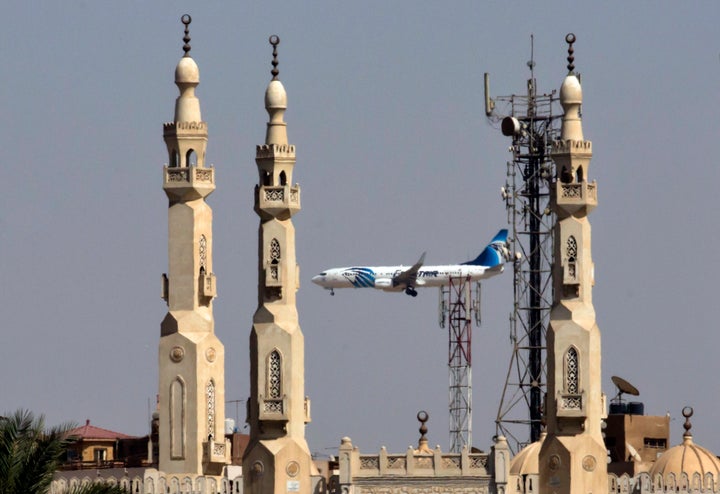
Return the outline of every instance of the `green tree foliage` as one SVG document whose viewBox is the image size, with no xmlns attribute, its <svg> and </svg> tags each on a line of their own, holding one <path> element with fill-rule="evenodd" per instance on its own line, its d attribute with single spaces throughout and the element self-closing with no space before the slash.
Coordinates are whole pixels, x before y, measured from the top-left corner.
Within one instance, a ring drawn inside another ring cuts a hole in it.
<svg viewBox="0 0 720 494">
<path fill-rule="evenodd" d="M 32 412 L 25 410 L 18 410 L 8 417 L 0 417 L 0 494 L 44 494 L 48 492 L 55 472 L 65 457 L 69 443 L 67 432 L 72 428 L 72 424 L 66 424 L 46 429 L 43 415 L 35 417 Z M 121 487 L 99 484 L 92 484 L 73 490 L 73 494 L 121 494 L 125 492 Z"/>
</svg>

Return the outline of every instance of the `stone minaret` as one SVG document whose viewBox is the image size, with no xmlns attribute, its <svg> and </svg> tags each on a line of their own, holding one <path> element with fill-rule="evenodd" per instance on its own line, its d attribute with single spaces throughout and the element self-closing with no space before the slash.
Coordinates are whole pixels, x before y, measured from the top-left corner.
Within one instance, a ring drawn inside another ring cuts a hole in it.
<svg viewBox="0 0 720 494">
<path fill-rule="evenodd" d="M 569 43 L 568 72 L 560 91 L 560 101 L 564 110 L 560 139 L 553 144 L 553 157 L 558 175 L 553 191 L 552 202 L 557 219 L 554 231 L 554 262 L 553 266 L 554 300 L 547 337 L 548 359 L 548 384 L 546 408 L 547 436 L 540 450 L 540 492 L 544 494 L 607 494 L 606 450 L 601 433 L 601 423 L 604 416 L 605 398 L 601 389 L 601 338 L 592 301 L 592 289 L 594 282 L 594 268 L 591 253 L 591 229 L 587 216 L 597 205 L 597 183 L 587 181 L 593 145 L 583 137 L 580 113 L 582 94 L 579 78 L 574 74 L 573 51 L 574 35 L 570 34 L 565 39 Z"/>
<path fill-rule="evenodd" d="M 295 162 L 295 146 L 288 144 L 284 114 L 287 107 L 287 96 L 282 83 L 278 80 L 277 55 L 278 36 L 270 36 L 270 42 L 273 46 L 273 77 L 265 93 L 265 107 L 269 115 L 265 144 L 256 147 L 256 160 L 260 182 L 255 188 L 255 210 L 260 217 L 258 275 L 258 307 L 254 315 L 250 339 L 251 387 L 247 420 L 250 426 L 250 441 L 243 458 L 244 493 L 261 494 L 295 492 L 310 494 L 311 457 L 304 433 L 305 426 L 310 420 L 310 402 L 304 393 L 304 338 L 299 325 L 296 304 L 296 292 L 299 286 L 299 270 L 296 260 L 294 227 L 290 218 L 300 210 L 300 187 L 292 184 L 292 174 Z"/>
<path fill-rule="evenodd" d="M 199 68 L 190 56 L 188 27 L 192 19 L 186 14 L 181 20 L 185 26 L 185 54 L 178 64 L 175 73 L 175 82 L 180 91 L 175 107 L 174 121 L 163 125 L 163 134 L 169 157 L 169 165 L 165 166 L 163 188 L 169 200 L 168 223 L 168 248 L 169 272 L 163 276 L 162 295 L 170 309 L 161 324 L 161 337 L 159 347 L 159 470 L 168 473 L 219 475 L 231 454 L 224 438 L 224 347 L 214 333 L 212 301 L 216 294 L 215 276 L 212 271 L 212 211 L 205 199 L 215 189 L 214 168 L 205 166 L 207 123 L 202 121 L 199 102 L 194 90 L 199 83 Z"/>
</svg>

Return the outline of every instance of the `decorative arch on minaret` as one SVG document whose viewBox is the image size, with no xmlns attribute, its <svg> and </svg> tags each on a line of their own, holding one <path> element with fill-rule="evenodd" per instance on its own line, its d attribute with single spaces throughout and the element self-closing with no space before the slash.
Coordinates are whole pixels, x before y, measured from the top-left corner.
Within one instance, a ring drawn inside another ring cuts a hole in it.
<svg viewBox="0 0 720 494">
<path fill-rule="evenodd" d="M 282 356 L 278 349 L 275 349 L 268 355 L 266 364 L 267 374 L 266 384 L 267 388 L 267 398 L 274 400 L 282 399 L 282 388 L 283 384 L 282 373 Z"/>
<path fill-rule="evenodd" d="M 180 155 L 177 149 L 173 149 L 170 154 L 170 164 L 169 166 L 174 168 L 179 166 L 180 164 Z"/>
<path fill-rule="evenodd" d="M 579 384 L 579 358 L 578 351 L 574 346 L 570 346 L 565 354 L 564 361 L 564 377 L 565 391 L 569 394 L 579 394 L 580 385 Z"/>
<path fill-rule="evenodd" d="M 172 459 L 184 459 L 185 455 L 186 415 L 186 385 L 184 379 L 179 375 L 170 383 L 170 451 Z"/>
<path fill-rule="evenodd" d="M 186 158 L 186 166 L 196 166 L 197 164 L 197 154 L 194 149 L 190 149 L 187 151 Z"/>
<path fill-rule="evenodd" d="M 563 183 L 571 183 L 573 180 L 572 174 L 570 170 L 569 170 L 567 166 L 563 166 L 560 175 L 560 181 Z"/>
<path fill-rule="evenodd" d="M 577 278 L 577 268 L 578 246 L 577 241 L 574 235 L 570 235 L 567 239 L 565 247 L 566 271 L 566 282 L 575 282 Z"/>
</svg>

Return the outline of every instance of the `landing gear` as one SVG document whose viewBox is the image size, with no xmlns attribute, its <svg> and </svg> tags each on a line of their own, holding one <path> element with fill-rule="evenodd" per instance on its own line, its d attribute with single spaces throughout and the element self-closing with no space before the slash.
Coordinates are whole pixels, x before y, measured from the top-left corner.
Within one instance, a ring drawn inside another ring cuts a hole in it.
<svg viewBox="0 0 720 494">
<path fill-rule="evenodd" d="M 415 297 L 417 296 L 417 292 L 414 288 L 410 287 L 407 287 L 405 291 L 406 294 L 410 296 Z"/>
<path fill-rule="evenodd" d="M 334 291 L 335 290 L 331 288 L 330 291 L 330 295 L 333 296 L 335 295 Z"/>
</svg>

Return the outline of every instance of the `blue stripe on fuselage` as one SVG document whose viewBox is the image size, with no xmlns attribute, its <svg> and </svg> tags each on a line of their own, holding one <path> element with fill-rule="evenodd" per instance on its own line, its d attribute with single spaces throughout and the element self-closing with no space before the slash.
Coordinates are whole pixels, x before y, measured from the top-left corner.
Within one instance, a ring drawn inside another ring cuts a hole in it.
<svg viewBox="0 0 720 494">
<path fill-rule="evenodd" d="M 370 287 L 374 287 L 375 283 L 375 274 L 372 269 L 359 267 L 346 269 L 342 274 L 355 288 Z"/>
</svg>

